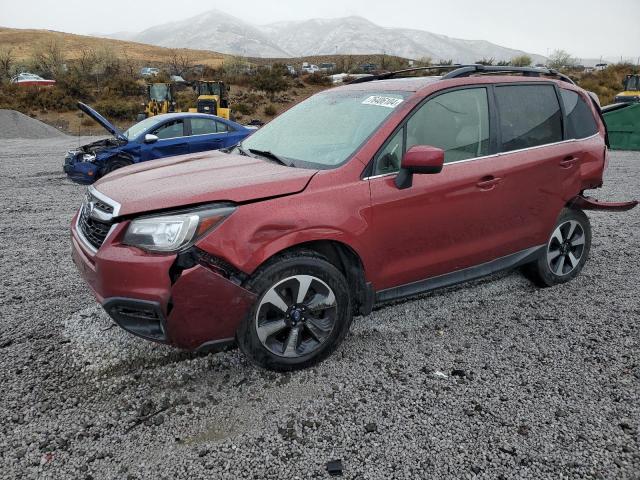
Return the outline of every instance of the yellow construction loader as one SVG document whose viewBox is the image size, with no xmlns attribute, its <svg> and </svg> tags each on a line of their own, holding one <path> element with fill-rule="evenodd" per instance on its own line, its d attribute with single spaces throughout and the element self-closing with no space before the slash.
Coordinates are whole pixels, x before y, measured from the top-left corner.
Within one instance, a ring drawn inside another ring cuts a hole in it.
<svg viewBox="0 0 640 480">
<path fill-rule="evenodd" d="M 169 113 L 175 111 L 175 93 L 173 83 L 154 83 L 147 85 L 147 100 L 144 106 L 144 112 L 138 115 L 139 120 L 161 114 Z"/>
<path fill-rule="evenodd" d="M 630 75 L 627 75 L 624 81 L 624 91 L 618 94 L 615 98 L 615 103 L 619 103 L 640 102 L 640 74 L 634 74 Z"/>
<path fill-rule="evenodd" d="M 228 94 L 229 88 L 223 82 L 219 81 L 200 80 L 195 82 L 194 88 L 198 96 L 196 108 L 190 108 L 189 112 L 205 113 L 219 116 L 226 119 L 230 119 L 231 114 L 231 110 L 229 106 Z"/>
</svg>

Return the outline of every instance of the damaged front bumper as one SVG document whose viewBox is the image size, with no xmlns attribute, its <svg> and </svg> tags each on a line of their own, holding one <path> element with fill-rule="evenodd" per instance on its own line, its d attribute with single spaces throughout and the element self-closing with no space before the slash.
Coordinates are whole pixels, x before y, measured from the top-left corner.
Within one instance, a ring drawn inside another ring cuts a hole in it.
<svg viewBox="0 0 640 480">
<path fill-rule="evenodd" d="M 187 350 L 201 350 L 233 343 L 238 326 L 256 300 L 256 296 L 205 264 L 196 264 L 189 268 L 175 272 L 176 254 L 166 255 L 149 254 L 119 242 L 127 223 L 117 225 L 98 251 L 93 253 L 87 248 L 76 230 L 75 218 L 72 229 L 72 258 L 86 283 L 90 286 L 97 300 L 119 326 L 133 334 L 152 341 L 163 343 Z"/>
<path fill-rule="evenodd" d="M 63 166 L 63 170 L 68 177 L 74 182 L 79 184 L 88 185 L 94 183 L 97 179 L 99 172 L 99 166 L 92 162 L 83 158 L 85 154 L 82 152 L 69 151 L 66 155 Z"/>
</svg>

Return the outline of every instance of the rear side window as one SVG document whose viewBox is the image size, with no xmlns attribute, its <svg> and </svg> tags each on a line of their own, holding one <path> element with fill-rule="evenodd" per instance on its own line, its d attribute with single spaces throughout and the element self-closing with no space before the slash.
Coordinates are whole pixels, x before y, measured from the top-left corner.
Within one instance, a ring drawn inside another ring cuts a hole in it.
<svg viewBox="0 0 640 480">
<path fill-rule="evenodd" d="M 232 130 L 228 125 L 222 122 L 216 121 L 217 131 L 219 133 L 225 133 Z"/>
<path fill-rule="evenodd" d="M 500 120 L 500 130 L 502 141 L 502 151 L 508 152 L 562 141 L 562 116 L 554 86 L 550 85 L 511 85 L 507 86 L 496 86 L 495 91 Z"/>
<path fill-rule="evenodd" d="M 488 154 L 489 142 L 489 119 L 487 93 L 485 87 L 452 91 L 438 96 L 425 103 L 407 122 L 407 150 L 415 145 L 427 145 L 436 147 L 444 150 L 446 163 L 484 156 Z"/>
<path fill-rule="evenodd" d="M 598 127 L 591 110 L 582 96 L 573 91 L 561 89 L 561 96 L 564 106 L 566 117 L 566 130 L 568 139 L 580 139 L 590 137 L 598 132 Z"/>
<path fill-rule="evenodd" d="M 213 134 L 217 133 L 216 121 L 212 119 L 202 118 L 191 118 L 191 127 L 192 135 L 200 135 Z"/>
</svg>

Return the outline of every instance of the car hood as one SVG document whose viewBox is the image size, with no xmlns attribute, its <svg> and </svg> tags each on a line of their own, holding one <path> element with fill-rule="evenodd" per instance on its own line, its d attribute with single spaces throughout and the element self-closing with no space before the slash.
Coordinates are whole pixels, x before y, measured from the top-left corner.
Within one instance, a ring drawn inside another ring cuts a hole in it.
<svg viewBox="0 0 640 480">
<path fill-rule="evenodd" d="M 117 138 L 121 140 L 127 141 L 127 139 L 119 129 L 100 114 L 96 111 L 87 105 L 81 102 L 78 102 L 78 108 L 89 116 L 106 129 L 106 130 Z"/>
<path fill-rule="evenodd" d="M 180 208 L 189 205 L 220 201 L 227 201 L 239 203 L 298 193 L 305 189 L 311 179 L 318 171 L 288 167 L 257 158 L 211 151 L 201 154 L 193 154 L 141 163 L 120 169 L 108 175 L 93 185 L 97 190 L 121 205 L 117 215 L 122 216 L 152 211 Z"/>
</svg>

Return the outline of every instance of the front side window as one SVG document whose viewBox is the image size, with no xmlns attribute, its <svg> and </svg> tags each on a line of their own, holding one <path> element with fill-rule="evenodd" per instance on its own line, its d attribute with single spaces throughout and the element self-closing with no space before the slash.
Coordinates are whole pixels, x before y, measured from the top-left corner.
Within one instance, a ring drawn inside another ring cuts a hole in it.
<svg viewBox="0 0 640 480">
<path fill-rule="evenodd" d="M 306 166 L 322 169 L 335 168 L 348 160 L 363 143 L 405 100 L 410 93 L 394 91 L 329 90 L 315 95 L 293 107 L 254 133 L 241 144 L 243 150 L 269 152 L 287 160 L 295 166 Z"/>
<path fill-rule="evenodd" d="M 395 133 L 391 139 L 376 158 L 374 175 L 382 175 L 395 172 L 399 170 L 404 151 L 404 128 L 402 128 L 397 132 Z"/>
<path fill-rule="evenodd" d="M 192 135 L 202 135 L 213 134 L 217 133 L 217 123 L 214 119 L 200 118 L 191 118 L 191 127 Z"/>
<path fill-rule="evenodd" d="M 487 90 L 483 88 L 473 88 L 453 91 L 440 95 L 428 101 L 407 121 L 407 150 L 415 145 L 427 145 L 443 149 L 445 153 L 445 163 L 480 157 L 488 154 L 489 148 L 489 114 L 487 96 Z"/>
<path fill-rule="evenodd" d="M 562 141 L 562 116 L 554 85 L 509 85 L 507 86 L 496 86 L 495 92 L 500 121 L 499 125 L 502 142 L 502 151 L 505 152 L 529 148 Z"/>
<path fill-rule="evenodd" d="M 589 137 L 597 133 L 598 127 L 595 121 L 591 110 L 584 99 L 577 92 L 561 89 L 561 96 L 564 106 L 566 118 L 565 126 L 568 139 L 581 139 Z"/>
<path fill-rule="evenodd" d="M 184 125 L 183 120 L 177 120 L 163 125 L 152 133 L 160 139 L 168 139 L 180 137 L 184 136 Z"/>
</svg>

